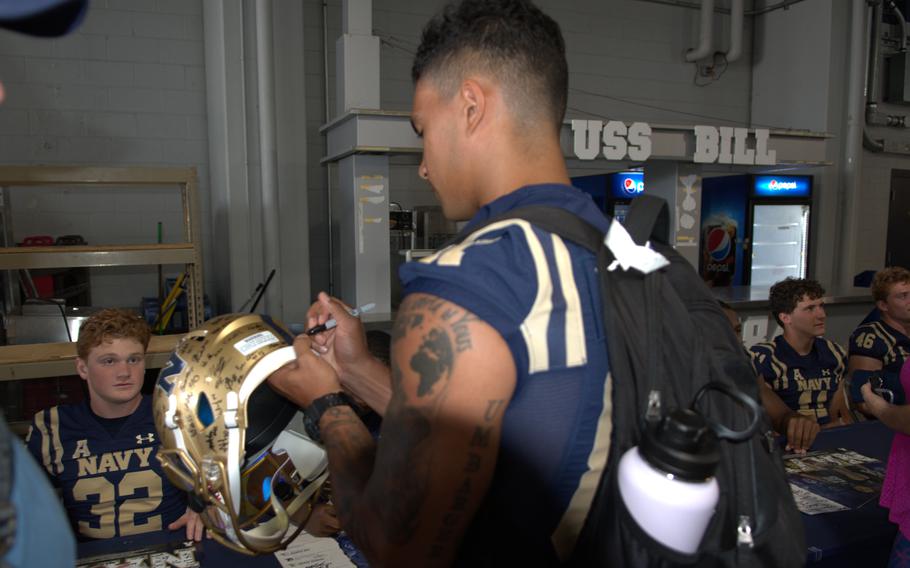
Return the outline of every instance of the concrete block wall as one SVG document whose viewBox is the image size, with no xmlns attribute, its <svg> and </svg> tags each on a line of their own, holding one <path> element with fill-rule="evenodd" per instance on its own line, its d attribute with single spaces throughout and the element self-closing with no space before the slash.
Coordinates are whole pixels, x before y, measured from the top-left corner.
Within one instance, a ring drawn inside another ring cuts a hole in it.
<svg viewBox="0 0 910 568">
<path fill-rule="evenodd" d="M 8 97 L 0 108 L 0 162 L 10 164 L 81 164 L 90 165 L 193 166 L 198 169 L 203 235 L 208 234 L 207 165 L 208 160 L 201 0 L 94 0 L 81 27 L 67 37 L 52 40 L 28 37 L 5 31 L 0 34 L 0 77 Z M 14 229 L 17 240 L 28 234 L 82 233 L 90 243 L 121 243 L 154 242 L 158 220 L 164 222 L 166 241 L 179 240 L 183 232 L 178 199 L 160 199 L 148 190 L 109 191 L 66 188 L 36 192 L 13 191 Z M 93 296 L 111 306 L 137 306 L 141 297 L 157 294 L 156 267 L 93 269 L 92 273 Z"/>
</svg>

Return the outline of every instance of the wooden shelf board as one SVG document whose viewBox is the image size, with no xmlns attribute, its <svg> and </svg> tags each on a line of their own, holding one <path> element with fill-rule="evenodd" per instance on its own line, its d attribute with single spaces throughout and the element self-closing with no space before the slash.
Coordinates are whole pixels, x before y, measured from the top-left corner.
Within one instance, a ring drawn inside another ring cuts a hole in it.
<svg viewBox="0 0 910 568">
<path fill-rule="evenodd" d="M 76 374 L 75 369 L 76 348 L 75 343 L 55 343 L 0 346 L 0 381 L 17 380 Z M 151 369 L 160 368 L 166 363 L 182 334 L 152 336 L 146 356 L 146 367 Z"/>
</svg>

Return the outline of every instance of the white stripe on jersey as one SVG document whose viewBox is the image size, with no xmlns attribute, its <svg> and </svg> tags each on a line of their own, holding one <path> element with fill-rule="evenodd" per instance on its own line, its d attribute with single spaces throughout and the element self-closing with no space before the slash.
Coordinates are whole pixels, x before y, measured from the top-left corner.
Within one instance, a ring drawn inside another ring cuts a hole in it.
<svg viewBox="0 0 910 568">
<path fill-rule="evenodd" d="M 565 325 L 565 337 L 566 367 L 573 367 L 583 365 L 587 363 L 583 316 L 577 287 L 572 267 L 570 254 L 562 238 L 552 233 L 552 243 L 561 285 L 566 304 Z"/>
<path fill-rule="evenodd" d="M 52 463 L 50 453 L 50 445 L 47 426 L 45 416 L 45 411 L 42 410 L 36 413 L 34 419 L 39 433 L 41 437 L 41 447 L 42 465 L 49 474 L 54 475 L 55 473 L 52 469 Z"/>
<path fill-rule="evenodd" d="M 54 463 L 57 475 L 62 475 L 64 467 L 62 462 L 63 456 L 63 448 L 60 436 L 60 428 L 58 406 L 54 406 L 50 410 L 51 421 L 50 426 L 50 432 L 52 436 L 52 443 L 56 456 Z"/>
<path fill-rule="evenodd" d="M 551 538 L 552 542 L 561 562 L 566 562 L 574 549 L 590 509 L 607 460 L 612 432 L 612 375 L 608 372 L 605 382 L 602 411 L 599 417 L 593 445 L 587 461 L 588 469 L 581 477 L 567 508 Z"/>
<path fill-rule="evenodd" d="M 514 226 L 522 230 L 534 263 L 537 280 L 537 293 L 532 307 L 520 327 L 527 349 L 529 361 L 528 374 L 550 371 L 550 351 L 547 338 L 553 306 L 552 301 L 553 286 L 545 251 L 531 223 L 521 219 L 507 219 L 489 225 L 471 234 L 460 243 L 448 247 L 419 261 L 424 263 L 453 267 L 460 266 L 466 251 L 471 246 L 495 243 L 498 239 L 483 240 L 479 238 L 491 232 Z M 585 339 L 581 305 L 568 251 L 563 241 L 557 235 L 552 235 L 557 269 L 566 305 L 566 328 L 564 332 L 566 344 L 566 366 L 571 367 L 586 363 Z"/>
</svg>

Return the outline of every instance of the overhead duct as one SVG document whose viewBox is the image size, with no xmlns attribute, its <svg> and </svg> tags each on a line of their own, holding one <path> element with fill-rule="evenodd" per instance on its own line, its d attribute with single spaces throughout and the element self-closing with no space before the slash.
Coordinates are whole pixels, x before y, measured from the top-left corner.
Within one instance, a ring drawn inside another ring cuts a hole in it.
<svg viewBox="0 0 910 568">
<path fill-rule="evenodd" d="M 702 0 L 700 11 L 699 43 L 697 48 L 688 50 L 685 57 L 686 61 L 693 62 L 704 58 L 712 53 L 713 29 L 714 0 Z"/>
<path fill-rule="evenodd" d="M 700 11 L 699 42 L 696 48 L 688 50 L 685 57 L 688 62 L 698 61 L 712 54 L 713 32 L 713 17 L 715 6 L 714 0 L 702 0 Z M 724 55 L 727 63 L 733 62 L 739 59 L 742 54 L 743 26 L 745 13 L 744 6 L 745 0 L 731 0 L 730 17 L 730 48 Z"/>
<path fill-rule="evenodd" d="M 906 20 L 902 12 L 893 0 L 888 0 L 888 6 L 894 14 L 900 27 L 900 51 L 903 52 L 907 51 L 907 35 L 908 33 Z"/>
<path fill-rule="evenodd" d="M 882 15 L 882 4 L 880 0 L 873 4 L 870 30 L 869 51 L 865 87 L 864 91 L 866 95 L 863 132 L 863 147 L 872 152 L 884 152 L 884 140 L 874 140 L 866 129 L 866 125 L 873 124 L 877 113 L 878 99 L 878 86 L 879 82 L 878 71 L 878 62 L 880 55 L 880 35 Z M 854 91 L 859 87 L 851 84 Z"/>
<path fill-rule="evenodd" d="M 731 63 L 739 59 L 742 53 L 744 14 L 744 0 L 732 0 L 731 4 L 730 33 L 730 45 L 729 49 L 725 55 L 726 62 Z"/>
</svg>

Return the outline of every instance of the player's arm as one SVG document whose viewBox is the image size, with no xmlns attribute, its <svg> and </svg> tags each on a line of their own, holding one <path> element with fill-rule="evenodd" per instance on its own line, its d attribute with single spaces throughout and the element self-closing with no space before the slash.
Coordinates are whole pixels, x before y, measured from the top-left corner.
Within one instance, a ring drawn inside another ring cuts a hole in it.
<svg viewBox="0 0 910 568">
<path fill-rule="evenodd" d="M 888 346 L 875 330 L 874 326 L 866 325 L 860 325 L 851 335 L 848 346 L 849 354 L 846 378 L 849 384 L 845 387 L 850 390 L 850 385 L 854 385 L 854 378 L 857 371 L 877 371 L 883 369 L 883 361 L 888 351 Z M 865 405 L 862 401 L 854 400 L 856 392 L 849 392 L 851 400 L 857 409 L 865 413 Z"/>
<path fill-rule="evenodd" d="M 848 376 L 852 376 L 854 371 L 859 370 L 875 371 L 883 368 L 882 360 L 866 356 L 858 355 L 850 355 L 848 362 Z"/>
<path fill-rule="evenodd" d="M 827 428 L 853 423 L 855 421 L 848 400 L 849 393 L 846 385 L 848 359 L 847 354 L 843 347 L 834 342 L 829 342 L 829 346 L 839 364 L 837 368 L 842 371 L 836 378 L 838 382 L 836 390 L 832 393 L 832 397 L 828 404 L 828 414 L 830 418 L 830 422 L 824 427 Z"/>
<path fill-rule="evenodd" d="M 461 307 L 428 294 L 410 294 L 402 304 L 393 330 L 391 397 L 384 419 L 378 447 L 352 408 L 343 405 L 330 408 L 318 422 L 329 461 L 335 509 L 342 525 L 373 566 L 450 566 L 464 533 L 487 490 L 494 470 L 504 411 L 514 391 L 516 372 L 510 351 L 497 331 Z M 307 399 L 294 393 L 308 391 L 310 397 L 314 381 L 333 385 L 323 377 L 328 365 L 309 350 L 310 339 L 298 337 L 298 368 L 308 372 L 298 380 L 272 375 L 271 383 L 292 400 Z"/>
<path fill-rule="evenodd" d="M 386 415 L 372 473 L 359 491 L 359 476 L 349 474 L 359 466 L 364 470 L 369 464 L 358 461 L 356 453 L 349 453 L 351 411 L 324 420 L 336 505 L 343 526 L 376 566 L 447 566 L 453 561 L 457 547 L 489 485 L 495 466 L 503 415 L 514 391 L 516 370 L 508 348 L 498 332 L 466 310 L 431 295 L 413 293 L 402 305 L 393 332 L 392 359 L 392 397 Z"/>
<path fill-rule="evenodd" d="M 391 395 L 390 368 L 371 355 L 368 348 L 362 321 L 357 317 L 351 315 L 351 307 L 321 291 L 317 298 L 308 311 L 308 328 L 322 324 L 333 318 L 337 326 L 312 337 L 313 347 L 336 371 L 343 386 L 381 416 L 385 414 Z"/>
<path fill-rule="evenodd" d="M 771 420 L 774 430 L 787 438 L 786 450 L 791 450 L 798 453 L 805 453 L 811 446 L 820 430 L 818 423 L 809 417 L 792 410 L 783 401 L 763 379 L 759 376 L 762 403 Z"/>
<path fill-rule="evenodd" d="M 859 355 L 851 354 L 848 361 L 848 369 L 847 376 L 852 380 L 855 371 L 877 371 L 883 368 L 882 360 L 863 355 Z M 863 402 L 856 402 L 856 408 L 864 413 L 868 413 Z"/>
<path fill-rule="evenodd" d="M 883 368 L 883 361 L 888 349 L 883 340 L 870 328 L 866 326 L 861 326 L 851 335 L 849 346 L 849 355 L 847 367 L 847 375 L 848 379 L 852 377 L 855 370 L 875 371 Z"/>
<path fill-rule="evenodd" d="M 751 360 L 758 384 L 762 404 L 771 421 L 772 427 L 776 432 L 786 437 L 787 441 L 786 450 L 790 450 L 800 453 L 805 453 L 811 446 L 820 429 L 816 421 L 793 410 L 774 392 L 769 382 L 774 380 L 778 372 L 772 363 L 771 351 L 767 347 L 755 346 L 750 351 Z"/>
<path fill-rule="evenodd" d="M 865 401 L 866 410 L 888 427 L 898 432 L 910 435 L 910 405 L 894 405 L 889 403 L 872 390 L 871 384 L 867 383 L 862 386 L 861 391 Z"/>
</svg>

